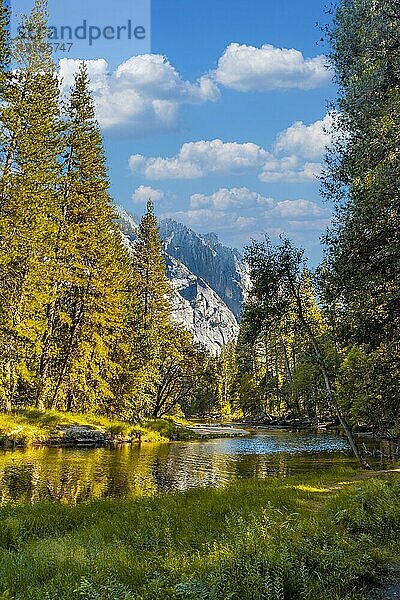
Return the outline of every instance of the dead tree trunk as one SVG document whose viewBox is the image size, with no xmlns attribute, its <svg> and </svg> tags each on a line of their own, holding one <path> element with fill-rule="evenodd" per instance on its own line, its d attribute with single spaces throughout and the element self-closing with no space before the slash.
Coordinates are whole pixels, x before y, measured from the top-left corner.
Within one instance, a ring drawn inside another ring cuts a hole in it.
<svg viewBox="0 0 400 600">
<path fill-rule="evenodd" d="M 336 414 L 349 442 L 351 448 L 357 460 L 364 469 L 371 469 L 369 463 L 363 458 L 355 440 L 352 430 L 349 424 L 343 414 L 338 403 L 324 359 L 323 355 L 315 335 L 310 325 L 304 315 L 303 307 L 301 298 L 299 294 L 296 290 L 295 285 L 291 282 L 292 291 L 293 291 L 298 309 L 298 315 L 301 323 L 309 336 L 321 373 L 323 377 L 329 401 L 334 408 Z"/>
</svg>

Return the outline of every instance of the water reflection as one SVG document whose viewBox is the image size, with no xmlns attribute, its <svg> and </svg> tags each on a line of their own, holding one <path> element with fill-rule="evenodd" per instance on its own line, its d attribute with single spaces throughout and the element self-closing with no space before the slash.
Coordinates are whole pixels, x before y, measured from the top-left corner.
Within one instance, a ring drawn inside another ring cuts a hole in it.
<svg viewBox="0 0 400 600">
<path fill-rule="evenodd" d="M 346 441 L 339 436 L 325 433 L 315 434 L 284 431 L 258 431 L 245 438 L 228 439 L 155 445 L 131 446 L 126 445 L 115 449 L 107 448 L 83 450 L 44 448 L 0 452 L 0 500 L 33 502 L 43 499 L 61 500 L 72 503 L 80 502 L 92 498 L 123 498 L 152 493 L 161 490 L 184 490 L 191 487 L 217 486 L 241 478 L 264 478 L 272 476 L 287 476 L 294 473 L 332 469 L 340 465 L 355 465 Z M 380 447 L 382 465 L 391 451 L 390 446 Z"/>
</svg>

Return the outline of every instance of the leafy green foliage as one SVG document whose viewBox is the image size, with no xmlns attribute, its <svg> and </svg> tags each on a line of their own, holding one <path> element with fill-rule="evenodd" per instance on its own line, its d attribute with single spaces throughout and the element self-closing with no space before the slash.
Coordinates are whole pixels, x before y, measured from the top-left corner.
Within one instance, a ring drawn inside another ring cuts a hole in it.
<svg viewBox="0 0 400 600">
<path fill-rule="evenodd" d="M 311 350 L 325 388 L 326 397 L 344 431 L 355 456 L 363 468 L 371 468 L 361 455 L 349 424 L 340 405 L 333 382 L 332 371 L 334 353 L 327 334 L 328 328 L 316 301 L 310 273 L 306 267 L 303 250 L 298 249 L 287 239 L 282 239 L 280 244 L 273 246 L 268 238 L 263 242 L 254 242 L 247 252 L 246 257 L 249 265 L 252 284 L 248 311 L 256 313 L 256 319 L 250 331 L 255 339 L 262 334 L 278 334 L 279 342 L 282 346 L 287 384 L 293 398 L 295 389 L 293 372 L 285 339 L 288 329 L 288 323 L 295 323 L 296 328 Z M 269 354 L 267 343 L 263 342 L 265 347 L 266 381 L 268 381 Z M 286 396 L 286 401 L 293 416 L 296 412 Z"/>
<path fill-rule="evenodd" d="M 359 395 L 353 406 L 354 415 L 381 431 L 399 429 L 400 402 L 398 382 L 400 360 L 398 338 L 400 322 L 399 304 L 400 240 L 399 186 L 400 78 L 399 16 L 396 4 L 387 0 L 346 0 L 338 3 L 333 26 L 327 30 L 332 49 L 330 59 L 339 88 L 338 111 L 335 133 L 338 140 L 334 149 L 329 155 L 324 190 L 326 196 L 337 201 L 336 221 L 327 238 L 327 259 L 321 271 L 325 303 L 338 341 L 344 350 L 357 345 L 365 357 L 364 369 L 360 368 L 357 388 L 363 387 L 364 408 Z M 346 392 L 349 398 L 352 392 L 349 388 Z"/>
<path fill-rule="evenodd" d="M 243 414 L 239 405 L 238 374 L 236 358 L 236 345 L 233 341 L 222 347 L 220 356 L 209 357 L 202 355 L 202 367 L 186 401 L 182 406 L 187 416 L 198 416 L 221 419 L 227 419 L 240 418 Z"/>
</svg>

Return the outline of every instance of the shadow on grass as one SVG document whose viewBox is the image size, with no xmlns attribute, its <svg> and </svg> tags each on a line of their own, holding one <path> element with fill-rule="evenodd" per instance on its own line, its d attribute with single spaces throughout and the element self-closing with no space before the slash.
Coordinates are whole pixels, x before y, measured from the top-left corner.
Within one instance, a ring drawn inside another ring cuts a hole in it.
<svg viewBox="0 0 400 600">
<path fill-rule="evenodd" d="M 355 481 L 357 474 L 342 470 L 336 473 L 260 481 L 241 481 L 225 489 L 200 489 L 133 500 L 110 500 L 85 503 L 77 506 L 43 503 L 32 506 L 5 506 L 0 509 L 0 557 L 2 561 L 0 576 L 0 594 L 5 589 L 14 600 L 73 599 L 80 597 L 90 600 L 182 600 L 218 600 L 224 598 L 247 600 L 364 600 L 368 589 L 400 550 L 400 482 L 398 477 Z"/>
</svg>

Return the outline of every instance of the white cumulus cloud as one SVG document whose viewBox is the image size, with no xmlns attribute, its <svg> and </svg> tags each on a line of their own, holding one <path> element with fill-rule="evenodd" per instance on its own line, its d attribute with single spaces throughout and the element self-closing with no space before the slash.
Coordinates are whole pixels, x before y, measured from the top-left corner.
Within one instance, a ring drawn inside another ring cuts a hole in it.
<svg viewBox="0 0 400 600">
<path fill-rule="evenodd" d="M 232 43 L 227 48 L 219 60 L 217 69 L 213 73 L 216 82 L 221 85 L 242 92 L 256 91 L 285 90 L 293 88 L 306 90 L 319 87 L 330 82 L 331 76 L 326 66 L 326 57 L 321 55 L 307 60 L 300 51 L 293 49 L 277 48 L 269 44 L 265 44 L 260 48 Z"/>
<path fill-rule="evenodd" d="M 192 142 L 184 144 L 176 156 L 169 158 L 156 157 L 146 158 L 141 155 L 132 155 L 129 160 L 129 164 L 133 173 L 139 173 L 150 179 L 156 180 L 169 179 L 194 179 L 210 175 L 217 175 L 226 174 L 241 175 L 253 169 L 260 168 L 268 157 L 268 152 L 259 146 L 253 143 L 224 142 L 218 139 L 210 141 L 204 141 Z"/>
<path fill-rule="evenodd" d="M 320 175 L 322 171 L 322 163 L 304 162 L 300 157 L 293 155 L 281 157 L 272 156 L 266 161 L 259 176 L 260 181 L 267 183 L 274 183 L 279 182 L 294 183 L 311 182 L 316 180 Z"/>
<path fill-rule="evenodd" d="M 220 95 L 218 88 L 212 80 L 206 76 L 194 83 L 184 80 L 166 57 L 156 54 L 149 54 L 132 57 L 118 66 L 114 72 L 109 72 L 108 63 L 103 59 L 86 61 L 96 108 L 96 116 L 102 128 L 133 136 L 154 132 L 174 130 L 180 125 L 180 106 L 187 104 L 200 104 L 218 99 Z M 59 74 L 64 88 L 68 88 L 73 84 L 74 74 L 82 61 L 71 59 L 60 59 Z"/>
<path fill-rule="evenodd" d="M 140 185 L 134 192 L 132 196 L 132 200 L 136 203 L 140 203 L 147 202 L 149 199 L 153 202 L 157 202 L 162 200 L 165 195 L 163 191 L 148 186 Z"/>
<path fill-rule="evenodd" d="M 329 82 L 331 76 L 325 65 L 325 57 L 304 58 L 300 50 L 276 48 L 268 43 L 260 48 L 232 43 L 227 48 L 219 60 L 217 69 L 192 82 L 184 79 L 165 56 L 158 54 L 148 54 L 131 57 L 112 71 L 104 59 L 86 61 L 96 108 L 96 115 L 102 128 L 123 135 L 138 136 L 150 133 L 172 131 L 179 128 L 181 121 L 181 106 L 217 101 L 221 96 L 220 86 L 243 91 L 257 91 L 282 90 L 293 88 L 311 89 Z M 59 61 L 59 74 L 64 89 L 68 89 L 73 83 L 75 74 L 81 61 L 65 58 Z"/>
<path fill-rule="evenodd" d="M 332 128 L 334 121 L 334 114 L 328 113 L 324 118 L 309 125 L 304 124 L 301 120 L 294 123 L 288 128 L 280 133 L 277 138 L 275 144 L 275 150 L 278 152 L 292 153 L 307 159 L 320 159 L 325 153 L 326 147 L 330 146 L 332 139 Z"/>
<path fill-rule="evenodd" d="M 331 220 L 331 213 L 330 209 L 314 201 L 302 198 L 277 200 L 263 195 L 247 188 L 222 188 L 211 194 L 195 194 L 191 196 L 189 209 L 165 213 L 162 217 L 170 217 L 205 232 L 212 230 L 238 243 L 247 242 L 251 238 L 260 238 L 266 233 L 275 238 L 282 234 L 288 234 L 299 243 L 314 241 L 325 231 Z"/>
<path fill-rule="evenodd" d="M 326 148 L 332 140 L 331 128 L 334 117 L 330 113 L 322 119 L 308 125 L 300 121 L 293 124 L 278 135 L 270 151 L 254 143 L 224 142 L 220 139 L 184 143 L 178 153 L 171 157 L 146 157 L 140 154 L 133 154 L 128 161 L 132 174 L 141 175 L 150 180 L 165 180 L 170 179 L 192 180 L 212 176 L 230 175 L 234 176 L 247 175 L 253 172 L 263 183 L 302 183 L 313 182 L 321 175 L 323 167 L 322 160 Z"/>
<path fill-rule="evenodd" d="M 192 208 L 211 207 L 217 210 L 223 210 L 234 207 L 236 208 L 254 206 L 261 206 L 265 207 L 274 205 L 274 202 L 272 198 L 268 198 L 256 192 L 252 191 L 245 187 L 240 188 L 221 188 L 212 195 L 196 194 L 192 195 L 190 199 L 190 205 Z"/>
<path fill-rule="evenodd" d="M 281 217 L 289 220 L 298 219 L 329 219 L 331 212 L 329 209 L 309 200 L 303 199 L 298 199 L 296 200 L 285 200 L 277 203 L 273 210 L 273 213 Z"/>
</svg>

